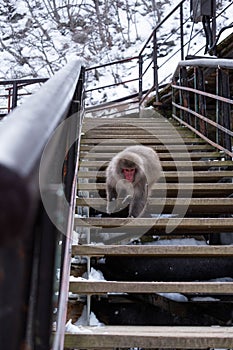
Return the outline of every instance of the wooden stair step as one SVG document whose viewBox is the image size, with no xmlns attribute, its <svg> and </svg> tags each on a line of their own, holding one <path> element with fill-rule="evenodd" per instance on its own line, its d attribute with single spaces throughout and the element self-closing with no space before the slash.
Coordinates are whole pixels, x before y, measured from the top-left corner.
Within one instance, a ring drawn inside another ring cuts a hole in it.
<svg viewBox="0 0 233 350">
<path fill-rule="evenodd" d="M 97 138 L 95 139 L 102 138 L 113 139 L 120 138 L 118 139 L 132 138 L 132 135 L 137 138 L 148 138 L 160 139 L 163 141 L 165 141 L 170 138 L 174 139 L 178 137 L 182 139 L 202 140 L 201 139 L 196 137 L 191 133 L 184 132 L 179 132 L 179 133 L 169 129 L 169 130 L 165 128 L 163 129 L 159 128 L 156 130 L 152 131 L 153 129 L 149 130 L 137 129 L 126 130 L 119 132 L 110 129 L 102 130 L 91 130 L 86 132 L 83 136 L 86 136 L 83 138 Z"/>
<path fill-rule="evenodd" d="M 194 193 L 198 193 L 207 195 L 208 191 L 210 195 L 221 195 L 221 196 L 233 193 L 233 183 L 196 183 L 192 184 L 182 183 L 184 184 L 168 183 L 164 184 L 162 183 L 158 183 L 153 185 L 152 190 L 158 191 L 162 191 L 166 190 L 168 196 L 172 192 L 177 193 L 177 191 L 181 189 L 184 191 L 191 191 Z M 78 190 L 85 191 L 85 190 L 90 191 L 106 190 L 106 183 L 77 183 Z"/>
<path fill-rule="evenodd" d="M 83 130 L 85 137 L 90 138 L 100 138 L 104 135 L 109 136 L 109 139 L 116 136 L 121 137 L 126 135 L 130 136 L 131 134 L 143 137 L 152 136 L 156 137 L 154 138 L 160 137 L 164 138 L 162 137 L 168 138 L 168 136 L 172 137 L 177 137 L 177 135 L 180 137 L 188 137 L 195 138 L 195 137 L 191 132 L 184 129 L 176 130 L 171 129 L 166 126 L 157 126 L 156 128 L 152 127 L 151 128 L 147 127 L 148 128 L 140 127 L 131 127 L 126 124 L 122 129 L 116 128 L 106 127 L 108 128 L 101 128 L 97 127 L 96 129 L 86 130 L 88 131 Z"/>
<path fill-rule="evenodd" d="M 168 130 L 169 126 L 172 130 L 172 128 L 176 128 L 186 130 L 189 132 L 188 128 L 185 128 L 180 125 L 175 121 L 170 123 L 170 122 L 161 118 L 162 119 L 156 119 L 141 121 L 140 122 L 135 119 L 118 121 L 118 122 L 112 120 L 112 123 L 108 121 L 105 118 L 105 122 L 101 123 L 93 121 L 92 123 L 88 123 L 84 122 L 83 125 L 83 129 L 85 130 L 94 129 L 92 128 L 119 129 L 119 130 L 126 129 L 127 127 L 132 128 L 155 128 L 166 127 Z"/>
<path fill-rule="evenodd" d="M 167 147 L 163 145 L 155 145 L 150 141 L 148 140 L 147 144 L 149 143 L 150 147 L 152 147 L 155 151 L 159 152 L 160 151 L 173 154 L 173 153 L 178 152 L 199 151 L 214 150 L 213 146 L 206 144 L 201 145 L 197 144 L 193 145 L 186 145 L 182 144 L 176 145 L 178 144 L 171 145 Z M 93 144 L 89 144 L 81 143 L 81 147 L 80 150 L 83 151 L 90 151 L 107 152 L 111 151 L 118 152 L 125 148 L 126 146 L 135 144 L 135 142 L 126 140 L 119 145 L 117 143 L 117 139 L 115 143 L 113 143 L 111 139 L 109 142 L 104 144 L 99 142 L 98 141 L 97 145 Z"/>
<path fill-rule="evenodd" d="M 109 119 L 103 118 L 92 118 L 87 116 L 86 115 L 83 123 L 86 124 L 92 124 L 92 123 L 104 125 L 106 124 L 113 125 L 121 125 L 121 123 L 133 123 L 137 124 L 140 123 L 145 124 L 147 123 L 152 124 L 152 122 L 161 121 L 168 123 L 174 124 L 178 123 L 176 121 L 172 119 L 168 119 L 159 114 L 147 116 L 139 117 L 139 113 L 138 113 L 136 118 L 136 114 L 134 114 L 134 118 L 127 116 L 122 116 L 119 118 L 113 118 Z"/>
<path fill-rule="evenodd" d="M 104 125 L 97 125 L 93 127 L 89 128 L 91 126 L 90 125 L 81 129 L 84 133 L 88 133 L 99 134 L 103 132 L 109 132 L 110 135 L 115 134 L 130 134 L 132 131 L 140 134 L 141 133 L 147 133 L 147 132 L 151 134 L 152 132 L 156 131 L 156 133 L 160 134 L 160 132 L 163 133 L 168 131 L 174 134 L 185 134 L 190 135 L 195 138 L 195 135 L 189 130 L 185 128 L 179 127 L 174 128 L 173 124 L 170 126 L 166 123 L 153 124 L 149 125 L 149 124 L 142 125 L 127 123 L 122 123 L 122 125 L 121 126 L 109 125 L 110 124 Z"/>
<path fill-rule="evenodd" d="M 175 169 L 177 168 L 181 169 L 185 168 L 196 169 L 210 168 L 213 167 L 215 168 L 228 167 L 228 168 L 233 166 L 233 162 L 231 161 L 207 161 L 203 160 L 195 161 L 189 161 L 187 156 L 187 159 L 184 161 L 180 161 L 176 160 L 172 161 L 161 161 L 162 168 L 165 170 Z M 80 169 L 82 167 L 90 167 L 99 168 L 104 165 L 105 166 L 107 166 L 109 162 L 84 160 L 82 160 L 79 165 Z"/>
<path fill-rule="evenodd" d="M 195 213 L 199 212 L 206 213 L 233 213 L 233 198 L 148 198 L 148 204 L 149 208 L 157 207 L 158 208 L 163 208 L 163 212 L 167 213 L 171 211 L 174 207 L 174 206 L 179 207 L 187 207 L 188 212 L 195 212 Z M 76 204 L 80 206 L 89 206 L 99 210 L 105 211 L 107 200 L 100 198 L 77 198 Z"/>
<path fill-rule="evenodd" d="M 189 293 L 220 294 L 232 294 L 233 288 L 233 282 L 195 282 L 181 282 L 183 281 L 175 282 L 154 282 L 138 281 L 134 282 L 122 281 L 97 281 L 80 279 L 76 282 L 72 281 L 71 280 L 69 289 L 71 293 L 80 294 L 88 295 L 86 294 L 94 295 L 110 293 Z"/>
<path fill-rule="evenodd" d="M 174 127 L 174 123 L 168 123 L 166 119 L 165 121 L 161 119 L 160 119 L 159 123 L 151 123 L 151 120 L 143 123 L 137 123 L 134 119 L 129 122 L 125 121 L 119 122 L 114 121 L 116 120 L 111 120 L 111 122 L 107 121 L 107 120 L 103 123 L 96 122 L 94 121 L 90 123 L 83 122 L 83 126 L 82 130 L 89 130 L 90 126 L 93 130 L 93 126 L 99 130 L 100 129 L 115 130 L 115 129 L 124 131 L 127 127 L 130 129 L 135 129 L 139 128 L 151 130 L 149 129 L 159 129 L 161 125 L 165 128 L 169 128 L 169 124 L 173 129 Z M 188 129 L 181 126 L 177 123 L 175 128 L 178 130 L 186 130 L 186 131 L 191 133 Z"/>
<path fill-rule="evenodd" d="M 211 257 L 226 256 L 230 257 L 233 256 L 233 245 L 220 246 L 198 245 L 181 245 L 177 246 L 173 245 L 111 245 L 73 245 L 72 248 L 72 254 L 82 256 L 90 256 L 95 257 L 108 255 L 113 256 L 145 256 L 168 257 L 174 256 L 177 257 L 183 256 L 200 257 Z"/>
<path fill-rule="evenodd" d="M 138 143 L 143 144 L 155 144 L 153 145 L 159 144 L 163 144 L 165 141 L 167 145 L 191 144 L 191 145 L 195 144 L 204 145 L 205 141 L 201 139 L 195 138 L 182 138 L 178 139 L 176 138 L 172 139 L 171 137 L 163 138 L 161 136 L 161 139 L 157 138 L 153 135 L 146 135 L 146 138 L 144 138 L 139 135 L 140 136 L 134 135 L 115 135 L 117 136 L 110 138 L 107 134 L 105 138 L 103 134 L 102 137 L 98 138 L 90 138 L 83 136 L 81 139 L 81 144 L 98 144 L 107 140 L 108 140 L 108 143 L 115 144 L 121 144 L 123 143 L 128 144 L 132 143 L 133 140 L 137 140 Z"/>
<path fill-rule="evenodd" d="M 165 178 L 169 180 L 176 181 L 180 181 L 183 177 L 187 183 L 187 179 L 191 179 L 189 180 L 192 181 L 192 174 L 194 178 L 200 182 L 203 181 L 211 181 L 216 180 L 216 181 L 224 177 L 226 177 L 233 178 L 233 172 L 231 171 L 223 170 L 221 171 L 192 171 L 194 172 L 186 171 L 178 171 L 180 172 L 172 171 L 167 171 L 163 172 Z M 79 171 L 79 178 L 100 179 L 105 179 L 106 175 L 104 171 Z"/>
<path fill-rule="evenodd" d="M 183 153 L 179 153 L 174 156 L 175 160 L 179 160 L 186 159 L 190 156 L 190 159 L 200 159 L 202 158 L 215 159 L 223 157 L 223 156 L 220 152 L 216 152 L 212 151 L 214 152 L 201 152 Z M 81 152 L 80 157 L 80 162 L 84 159 L 95 159 L 108 160 L 112 158 L 117 152 L 113 149 L 112 152 L 105 153 L 91 152 Z M 169 153 L 157 153 L 159 157 L 159 158 L 163 160 L 168 159 L 173 159 L 173 155 Z"/>
<path fill-rule="evenodd" d="M 65 342 L 64 347 L 72 349 L 77 348 L 87 349 L 85 348 L 102 349 L 107 347 L 111 348 L 129 347 L 127 348 L 138 347 L 160 349 L 195 349 L 222 348 L 229 349 L 233 347 L 233 327 L 228 327 L 204 326 L 200 327 L 184 326 L 100 326 L 80 326 L 77 330 L 77 334 L 65 333 Z"/>
<path fill-rule="evenodd" d="M 122 123 L 128 123 L 134 125 L 146 125 L 144 124 L 154 125 L 158 123 L 173 124 L 177 124 L 177 122 L 171 119 L 169 120 L 165 118 L 162 116 L 155 116 L 157 117 L 145 118 L 129 118 L 125 117 L 108 120 L 109 119 L 103 119 L 99 118 L 97 119 L 85 117 L 83 124 L 84 125 L 91 125 L 89 126 L 96 125 L 105 125 L 107 124 L 111 126 L 112 125 L 122 125 Z"/>
<path fill-rule="evenodd" d="M 181 232 L 192 233 L 202 233 L 233 232 L 233 218 L 160 218 L 128 218 L 124 219 L 120 218 L 83 218 L 81 219 L 75 215 L 75 224 L 81 227 L 91 227 L 112 228 L 116 228 L 127 231 L 127 229 L 138 229 L 143 228 L 147 229 L 152 228 L 156 230 L 156 234 L 159 234 L 158 230 L 165 232 L 172 230 Z"/>
<path fill-rule="evenodd" d="M 83 122 L 83 130 L 89 130 L 95 128 L 107 128 L 105 129 L 117 128 L 121 129 L 122 127 L 127 128 L 127 126 L 133 128 L 158 128 L 163 127 L 169 129 L 169 128 L 174 130 L 176 128 L 185 130 L 189 132 L 190 132 L 188 128 L 185 128 L 178 123 L 177 121 L 173 120 L 168 121 L 167 119 L 163 119 L 163 117 L 158 119 L 154 118 L 153 118 L 149 120 L 141 120 L 134 118 L 116 121 L 112 119 L 111 122 L 110 121 L 105 119 L 105 122 L 98 123 L 100 122 L 94 120 L 94 118 L 92 122 Z"/>
</svg>

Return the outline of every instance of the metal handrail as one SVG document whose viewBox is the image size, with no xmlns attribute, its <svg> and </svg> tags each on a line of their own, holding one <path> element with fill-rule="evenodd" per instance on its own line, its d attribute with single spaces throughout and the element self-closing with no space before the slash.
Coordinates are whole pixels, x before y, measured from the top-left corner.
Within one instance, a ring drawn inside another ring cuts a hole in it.
<svg viewBox="0 0 233 350">
<path fill-rule="evenodd" d="M 188 0 L 182 0 L 154 29 L 151 33 L 149 37 L 137 56 L 132 57 L 116 61 L 111 62 L 104 64 L 86 68 L 87 73 L 88 72 L 96 70 L 100 68 L 105 68 L 105 67 L 129 62 L 136 59 L 138 60 L 139 74 L 137 78 L 123 81 L 111 84 L 100 86 L 93 88 L 88 88 L 87 92 L 91 92 L 96 90 L 105 89 L 109 88 L 114 86 L 121 85 L 138 80 L 139 86 L 138 93 L 139 103 L 141 104 L 147 96 L 147 94 L 154 90 L 155 90 L 157 95 L 158 89 L 158 81 L 157 62 L 156 49 L 157 51 L 156 42 L 155 42 L 151 51 L 151 55 L 152 59 L 149 63 L 147 67 L 143 70 L 143 61 L 144 53 L 148 45 L 155 36 L 157 32 L 166 21 L 180 8 L 181 21 L 183 21 L 182 14 L 182 7 L 183 3 Z M 153 64 L 154 68 L 154 83 L 152 87 L 146 91 L 147 93 L 143 89 L 142 84 L 142 80 L 146 73 Z M 181 59 L 184 55 L 182 43 L 180 48 L 181 52 Z M 180 30 L 182 31 L 183 27 L 183 23 L 181 22 Z M 126 98 L 131 100 L 131 94 Z M 142 98 L 143 94 L 145 96 Z"/>
<path fill-rule="evenodd" d="M 54 275 L 57 250 L 62 248 L 63 252 L 59 259 L 59 265 L 62 270 L 62 277 L 60 283 L 68 289 L 69 280 L 63 276 L 67 274 L 67 252 L 70 252 L 70 247 L 76 192 L 78 137 L 70 150 L 67 146 L 72 133 L 79 134 L 83 101 L 84 70 L 82 66 L 82 61 L 77 60 L 70 63 L 58 72 L 20 106 L 16 108 L 0 124 L 0 216 L 1 234 L 0 238 L 1 250 L 1 268 L 4 272 L 0 285 L 0 307 L 2 311 L 7 310 L 7 318 L 0 318 L 0 342 L 2 347 L 11 350 L 17 350 L 23 346 L 39 349 L 51 348 L 52 316 L 54 309 Z M 59 135 L 60 142 L 54 147 L 49 155 L 49 168 L 44 167 L 43 176 L 50 178 L 50 167 L 56 167 L 57 152 L 68 152 L 65 161 L 65 166 L 62 171 L 64 191 L 69 204 L 69 208 L 66 219 L 66 232 L 62 236 L 55 223 L 49 219 L 49 214 L 42 204 L 40 190 L 47 192 L 55 206 L 59 207 L 61 193 L 55 181 L 54 187 L 40 189 L 38 180 L 40 160 L 47 143 L 55 133 L 56 129 L 63 121 L 68 120 L 72 116 L 74 121 L 72 130 Z M 16 330 L 13 337 L 9 337 L 9 333 L 12 328 Z M 58 245 L 58 240 L 62 240 L 62 246 Z M 11 278 L 13 273 L 17 277 Z"/>
<path fill-rule="evenodd" d="M 191 33 L 189 40 L 184 41 L 184 27 L 188 21 L 192 21 L 191 15 L 186 14 L 184 17 L 184 5 L 188 0 L 183 0 L 178 3 L 166 17 L 158 24 L 155 27 L 139 52 L 138 56 L 128 58 L 121 60 L 95 66 L 87 68 L 87 73 L 94 70 L 98 71 L 98 69 L 117 64 L 123 64 L 132 60 L 138 59 L 138 75 L 135 79 L 116 82 L 114 83 L 102 86 L 97 84 L 94 88 L 88 86 L 88 93 L 96 90 L 100 90 L 138 80 L 138 97 L 139 105 L 142 105 L 145 100 L 152 91 L 154 92 L 157 103 L 160 99 L 159 91 L 165 82 L 169 83 L 168 79 L 172 78 L 173 71 L 170 71 L 168 75 L 161 79 L 160 73 L 163 67 L 167 67 L 173 58 L 180 53 L 180 59 L 183 60 L 185 55 L 184 50 L 190 42 L 203 32 L 203 27 L 194 33 Z M 167 43 L 171 38 L 174 33 L 169 33 L 168 37 L 165 38 L 162 43 L 159 41 L 158 32 L 170 19 L 170 18 L 179 11 L 178 15 L 180 19 L 179 25 L 176 29 L 176 32 L 180 30 L 180 44 L 178 50 L 177 47 L 167 56 L 167 60 L 160 63 L 157 51 L 159 46 Z M 224 10 L 220 10 L 213 19 L 209 19 L 214 29 L 216 27 L 215 23 L 217 18 L 222 15 Z M 149 69 L 152 70 L 151 77 L 151 81 L 149 85 L 143 86 L 146 79 L 146 74 L 150 73 Z M 229 4 L 223 9 L 227 9 L 233 4 Z M 131 95 L 126 95 L 127 99 L 131 100 Z M 197 54 L 198 51 L 193 54 Z M 99 104 L 98 100 L 97 104 Z"/>
<path fill-rule="evenodd" d="M 213 58 L 206 58 L 196 59 L 181 61 L 179 62 L 175 71 L 173 75 L 173 81 L 174 79 L 174 78 L 178 77 L 179 67 L 192 67 L 196 66 L 203 67 L 209 68 L 207 67 L 217 68 L 219 67 L 224 68 L 233 69 L 233 63 L 232 59 L 223 58 L 221 59 L 215 57 Z"/>
<path fill-rule="evenodd" d="M 230 91 L 229 74 L 233 74 L 233 61 L 230 59 L 196 59 L 179 62 L 174 74 L 172 87 L 173 91 L 173 98 L 172 105 L 173 107 L 172 116 L 182 124 L 186 126 L 200 137 L 216 148 L 225 153 L 228 157 L 233 158 L 232 143 L 233 132 L 231 130 L 231 114 L 233 102 Z M 214 72 L 215 77 L 215 93 L 208 91 L 208 77 Z M 213 104 L 206 103 L 206 97 L 215 101 L 215 114 L 208 109 L 210 104 L 213 110 Z M 212 126 L 216 132 L 211 131 Z M 193 87 L 189 86 L 194 83 Z M 186 69 L 188 66 L 189 70 Z"/>
<path fill-rule="evenodd" d="M 186 0 L 182 0 L 179 4 L 175 6 L 173 10 L 170 12 L 169 13 L 154 29 L 150 35 L 146 42 L 142 48 L 139 54 L 140 55 L 142 55 L 145 49 L 153 37 L 154 32 L 155 32 L 170 18 L 174 12 L 176 12 L 180 7 Z"/>
<path fill-rule="evenodd" d="M 19 89 L 21 89 L 27 86 L 35 84 L 47 82 L 48 78 L 25 78 L 23 79 L 18 79 L 0 80 L 0 86 L 6 86 L 5 90 L 8 91 L 8 96 L 7 94 L 8 102 L 7 111 L 8 113 L 16 107 L 17 105 L 18 100 L 19 96 L 27 95 L 25 94 L 19 93 Z M 4 95 L 0 95 L 0 97 L 5 97 Z M 7 109 L 5 108 L 0 108 L 3 109 Z"/>
<path fill-rule="evenodd" d="M 25 191 L 29 191 L 28 178 L 33 172 L 40 158 L 40 156 L 46 143 L 59 123 L 65 118 L 68 112 L 81 70 L 82 65 L 80 61 L 76 61 L 61 70 L 56 75 L 43 85 L 39 91 L 33 95 L 23 104 L 13 111 L 5 121 L 0 124 L 0 166 L 5 169 L 6 174 L 14 172 L 18 176 L 25 182 Z M 7 226 L 1 222 L 1 228 Z M 10 232 L 5 233 L 10 235 Z"/>
<path fill-rule="evenodd" d="M 88 67 L 86 68 L 86 72 L 94 71 L 100 68 L 104 68 L 110 66 L 118 65 L 119 64 L 128 63 L 134 60 L 138 60 L 139 56 L 134 56 L 128 58 L 114 61 L 106 63 L 107 64 L 101 64 L 96 66 Z M 99 89 L 104 89 L 112 86 L 124 84 L 130 81 L 122 81 L 114 84 L 101 86 L 102 87 L 88 89 L 86 92 L 90 92 Z M 132 81 L 134 81 L 133 79 Z"/>
</svg>

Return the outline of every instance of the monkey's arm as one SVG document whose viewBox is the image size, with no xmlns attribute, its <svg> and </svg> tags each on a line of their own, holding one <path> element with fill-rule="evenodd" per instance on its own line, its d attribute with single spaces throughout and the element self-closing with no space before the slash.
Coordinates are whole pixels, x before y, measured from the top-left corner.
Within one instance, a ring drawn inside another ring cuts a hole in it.
<svg viewBox="0 0 233 350">
<path fill-rule="evenodd" d="M 114 188 L 111 184 L 107 183 L 106 189 L 107 197 L 107 210 L 106 210 L 108 214 L 110 214 L 115 211 L 116 205 L 116 201 L 117 193 L 115 187 Z"/>
<path fill-rule="evenodd" d="M 115 188 L 116 187 L 111 186 L 111 184 L 107 184 L 107 213 L 110 214 L 114 212 L 117 212 L 128 206 L 132 199 L 132 197 L 129 193 L 127 196 L 127 192 L 125 188 L 123 187 L 124 188 L 119 187 L 118 189 L 118 193 Z"/>
<path fill-rule="evenodd" d="M 147 203 L 148 193 L 148 187 L 143 181 L 142 183 L 137 185 L 134 190 L 134 195 L 130 204 L 129 209 L 129 217 L 138 217 L 143 214 L 144 211 Z"/>
<path fill-rule="evenodd" d="M 111 201 L 116 199 L 117 195 L 116 188 L 109 183 L 107 183 L 106 186 L 107 201 Z"/>
</svg>

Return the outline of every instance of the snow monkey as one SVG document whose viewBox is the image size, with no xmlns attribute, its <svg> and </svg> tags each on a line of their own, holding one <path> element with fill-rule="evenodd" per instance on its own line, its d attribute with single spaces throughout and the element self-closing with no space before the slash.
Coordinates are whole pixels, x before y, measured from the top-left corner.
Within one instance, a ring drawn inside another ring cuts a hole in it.
<svg viewBox="0 0 233 350">
<path fill-rule="evenodd" d="M 161 174 L 161 165 L 158 156 L 152 148 L 139 145 L 134 146 L 130 146 L 126 148 L 113 157 L 108 166 L 106 173 L 107 210 L 108 214 L 118 211 L 129 204 L 129 217 L 137 217 L 142 215 L 146 207 L 147 199 L 150 194 L 152 186 L 155 182 L 157 182 Z"/>
</svg>

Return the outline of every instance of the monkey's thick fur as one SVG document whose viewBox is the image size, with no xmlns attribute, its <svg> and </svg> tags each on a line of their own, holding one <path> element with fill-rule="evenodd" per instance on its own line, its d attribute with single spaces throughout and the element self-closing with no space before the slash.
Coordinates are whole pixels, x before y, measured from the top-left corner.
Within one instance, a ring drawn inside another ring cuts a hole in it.
<svg viewBox="0 0 233 350">
<path fill-rule="evenodd" d="M 118 211 L 123 207 L 129 204 L 129 217 L 138 217 L 142 215 L 146 207 L 148 197 L 151 191 L 152 185 L 157 182 L 161 175 L 161 166 L 160 161 L 156 153 L 152 148 L 144 146 L 137 145 L 135 146 L 129 146 L 112 158 L 106 171 L 107 210 L 108 214 Z M 134 181 L 130 182 L 125 179 L 121 169 L 126 167 L 131 168 L 135 168 L 135 174 Z"/>
</svg>

